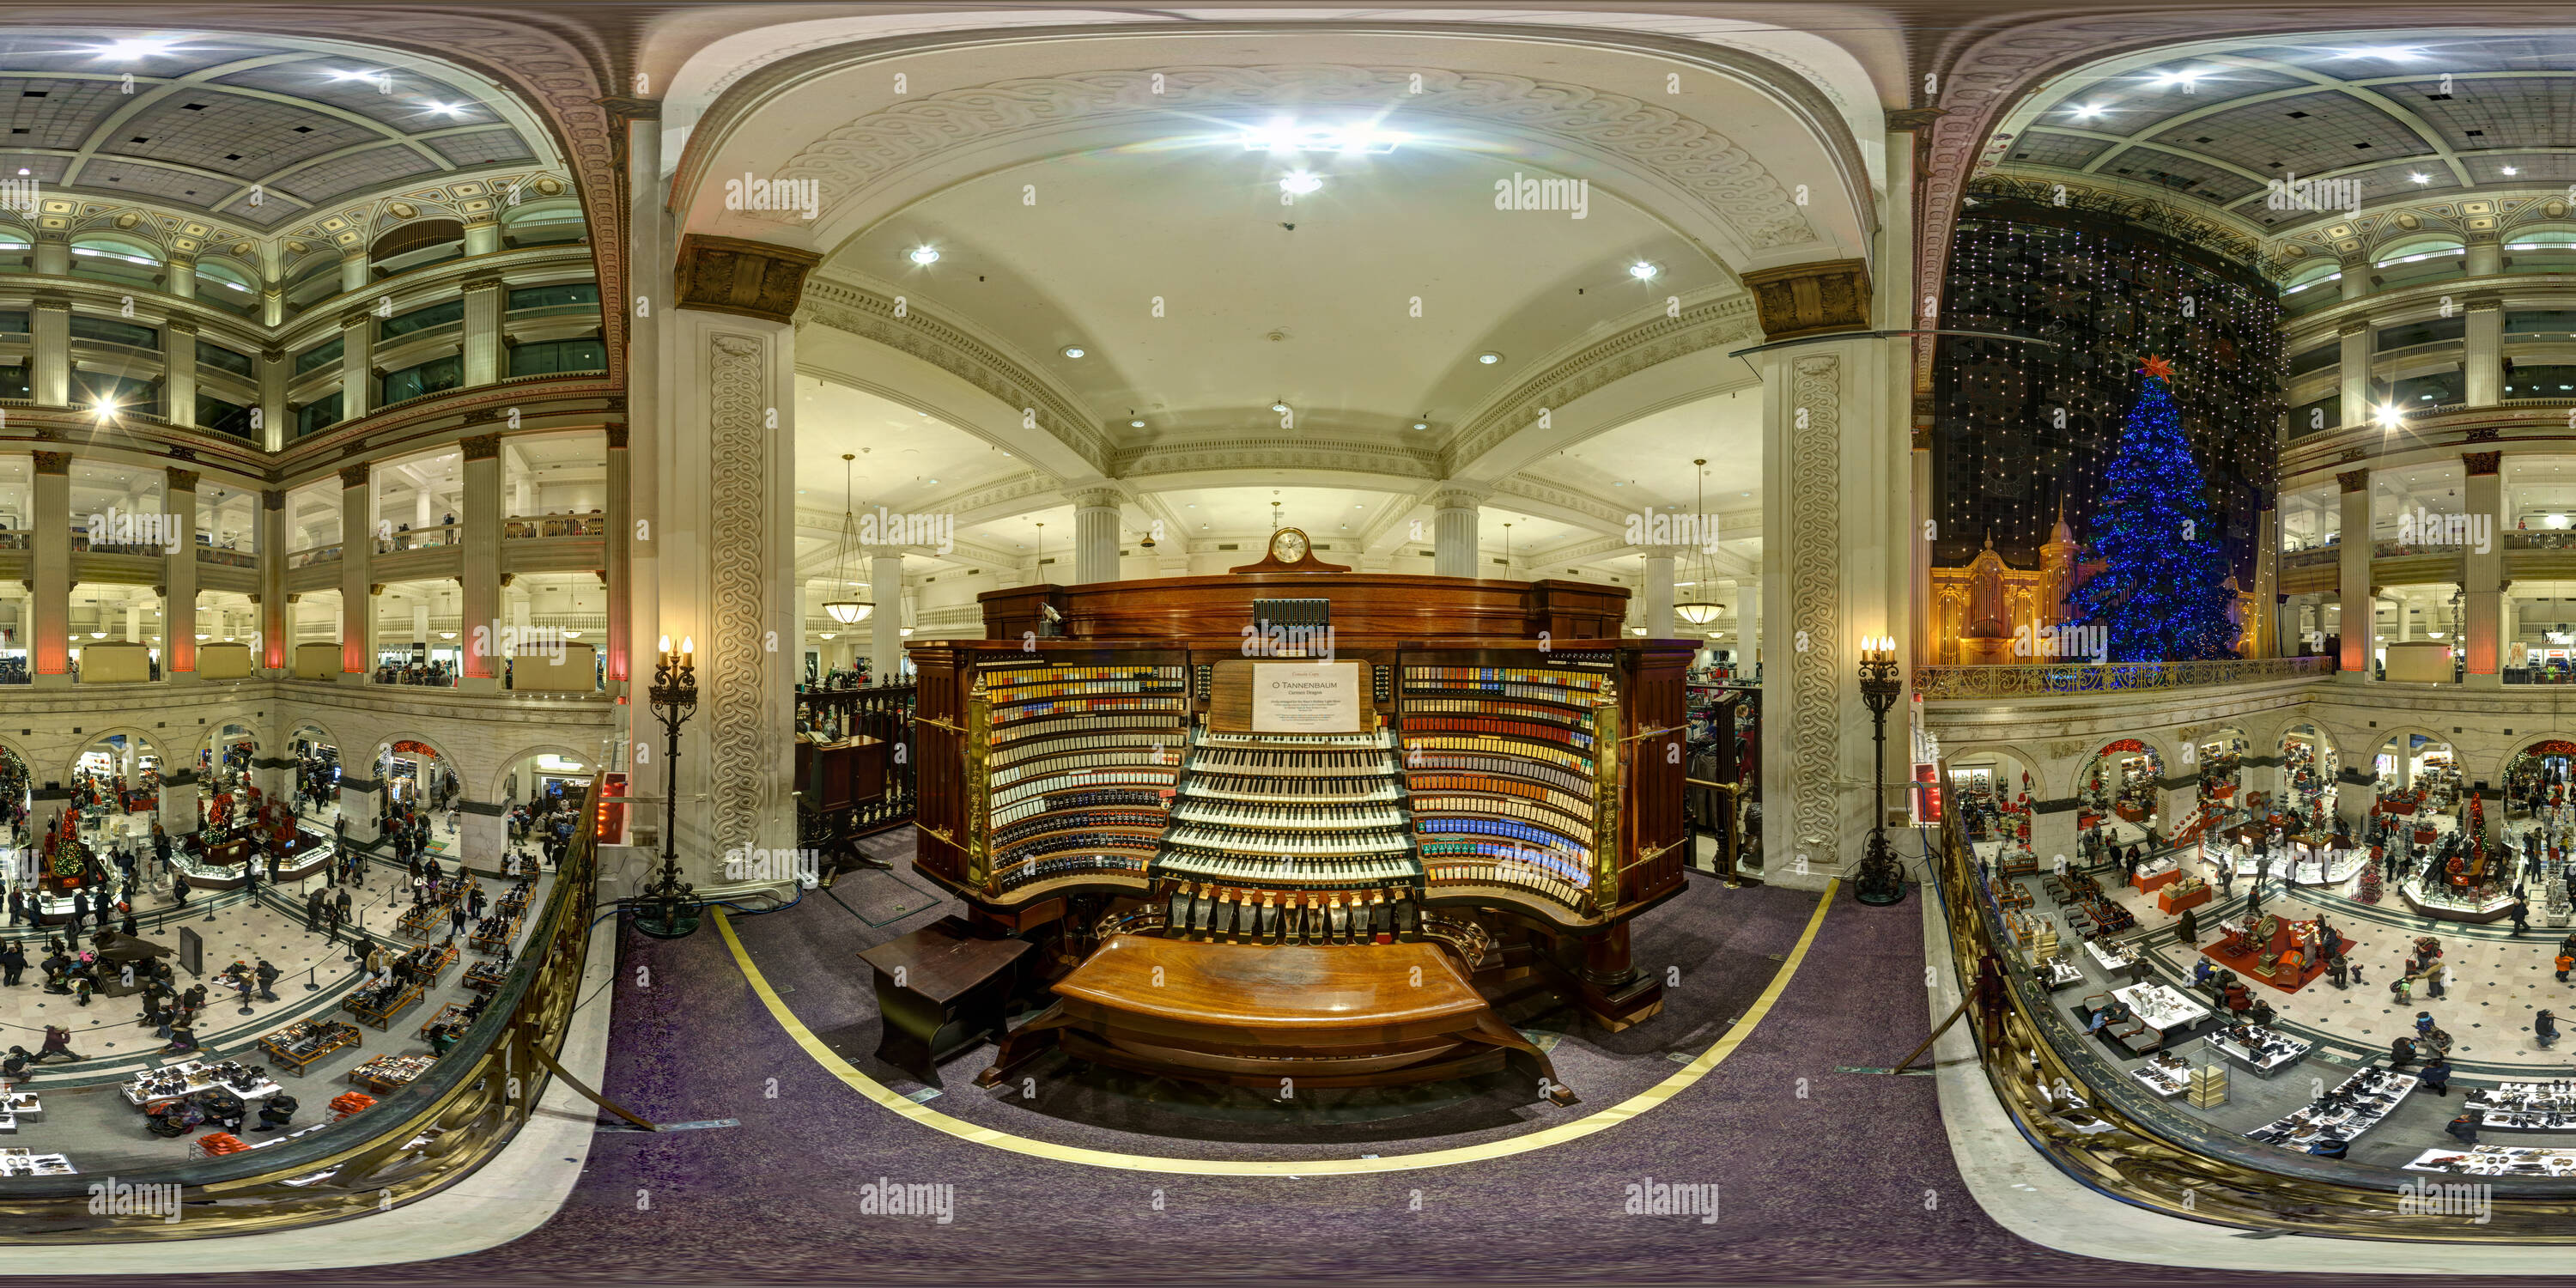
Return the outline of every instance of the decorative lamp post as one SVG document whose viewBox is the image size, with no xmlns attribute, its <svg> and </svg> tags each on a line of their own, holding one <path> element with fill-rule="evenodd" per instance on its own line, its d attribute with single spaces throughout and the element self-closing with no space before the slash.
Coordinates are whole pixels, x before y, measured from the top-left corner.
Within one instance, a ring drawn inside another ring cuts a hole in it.
<svg viewBox="0 0 2576 1288">
<path fill-rule="evenodd" d="M 1854 886 L 1856 900 L 1866 905 L 1883 906 L 1901 903 L 1905 897 L 1904 874 L 1885 837 L 1884 770 L 1885 719 L 1904 689 L 1898 668 L 1896 641 L 1891 637 L 1870 637 L 1862 640 L 1859 679 L 1862 697 L 1873 718 L 1873 787 L 1870 837 Z"/>
<path fill-rule="evenodd" d="M 680 728 L 693 714 L 697 701 L 692 638 L 684 637 L 677 652 L 666 634 L 660 638 L 660 656 L 649 692 L 650 707 L 666 733 L 666 820 L 663 832 L 663 865 L 654 883 L 635 901 L 637 930 L 653 938 L 684 939 L 698 927 L 702 905 L 694 899 L 693 884 L 682 880 L 676 857 L 677 764 Z"/>
</svg>

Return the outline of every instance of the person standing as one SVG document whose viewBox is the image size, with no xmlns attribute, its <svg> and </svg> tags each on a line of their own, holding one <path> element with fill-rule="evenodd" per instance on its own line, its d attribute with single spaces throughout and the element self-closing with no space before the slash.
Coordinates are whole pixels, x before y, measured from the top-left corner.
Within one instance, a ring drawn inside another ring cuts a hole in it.
<svg viewBox="0 0 2576 1288">
<path fill-rule="evenodd" d="M 325 901 L 323 888 L 317 887 L 308 894 L 305 908 L 308 934 L 318 933 Z"/>
<path fill-rule="evenodd" d="M 2517 896 L 2516 900 L 2511 906 L 2510 913 L 2513 926 L 2511 933 L 2512 937 L 2519 937 L 2528 929 L 2527 904 Z"/>
<path fill-rule="evenodd" d="M 22 946 L 15 940 L 11 940 L 0 946 L 0 985 L 17 986 L 21 983 L 21 975 L 27 963 Z"/>
<path fill-rule="evenodd" d="M 177 906 L 185 908 L 190 889 L 184 873 L 173 872 L 171 888 L 174 901 Z"/>
<path fill-rule="evenodd" d="M 9 889 L 7 899 L 8 919 L 11 926 L 27 922 L 28 904 L 24 891 L 14 886 Z"/>
</svg>

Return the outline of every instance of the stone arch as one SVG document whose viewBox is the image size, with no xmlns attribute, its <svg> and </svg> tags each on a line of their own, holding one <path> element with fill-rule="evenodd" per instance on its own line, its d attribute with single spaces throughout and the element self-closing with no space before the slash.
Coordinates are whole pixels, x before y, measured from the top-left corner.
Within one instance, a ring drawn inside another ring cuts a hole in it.
<svg viewBox="0 0 2576 1288">
<path fill-rule="evenodd" d="M 161 757 L 167 770 L 167 751 L 162 742 L 137 727 L 126 725 L 118 725 L 75 736 L 79 740 L 62 764 L 62 781 L 70 783 L 77 772 L 80 760 L 88 751 L 110 738 L 121 735 Z"/>
<path fill-rule="evenodd" d="M 2554 741 L 2576 744 L 2576 731 L 2554 729 L 2528 737 L 2517 734 L 2497 761 L 2491 774 L 2484 776 L 2486 780 L 2500 790 L 2505 781 L 2505 772 L 2517 758 L 2534 745 Z"/>
<path fill-rule="evenodd" d="M 486 803 L 494 803 L 503 799 L 504 780 L 513 767 L 536 755 L 551 753 L 588 763 L 600 760 L 599 751 L 581 752 L 568 743 L 548 741 L 525 746 L 502 757 L 486 774 L 487 792 L 471 798 Z M 464 774 L 459 772 L 460 784 L 466 781 Z"/>
<path fill-rule="evenodd" d="M 2046 758 L 2017 743 L 2007 742 L 1982 742 L 1944 748 L 1944 759 L 1955 761 L 1976 754 L 1992 754 L 2014 762 L 2031 775 L 2033 799 L 2055 799 L 2056 795 L 2048 779 Z M 2011 786 L 2014 793 L 2020 791 L 2017 777 Z"/>
<path fill-rule="evenodd" d="M 2459 755 L 2458 745 L 2453 735 L 2438 732 L 2430 727 L 2407 724 L 2386 727 L 2368 731 L 2377 735 L 2376 741 L 2370 743 L 2361 753 L 2375 774 L 2376 757 L 2396 738 L 2407 735 L 2421 735 L 2431 742 L 2451 747 L 2455 758 Z M 2344 768 L 2356 768 L 2348 764 Z"/>
</svg>

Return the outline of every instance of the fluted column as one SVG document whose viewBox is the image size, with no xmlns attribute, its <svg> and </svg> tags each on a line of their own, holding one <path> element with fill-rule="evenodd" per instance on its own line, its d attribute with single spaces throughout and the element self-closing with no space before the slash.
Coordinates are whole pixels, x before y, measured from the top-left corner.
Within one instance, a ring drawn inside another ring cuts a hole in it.
<svg viewBox="0 0 2576 1288">
<path fill-rule="evenodd" d="M 364 250 L 344 253 L 341 263 L 341 289 L 343 293 L 360 290 L 368 284 L 368 260 Z"/>
<path fill-rule="evenodd" d="M 482 434 L 461 439 L 463 458 L 462 500 L 459 515 L 463 538 L 462 555 L 460 640 L 463 644 L 460 692 L 497 693 L 504 666 L 497 647 L 499 640 L 500 551 L 503 525 L 500 446 L 499 434 Z"/>
<path fill-rule="evenodd" d="M 65 452 L 34 451 L 33 543 L 30 583 L 32 682 L 39 686 L 61 686 L 70 683 L 68 618 L 71 577 L 69 478 L 70 454 Z"/>
<path fill-rule="evenodd" d="M 198 472 L 172 467 L 166 469 L 167 487 L 166 511 L 178 526 L 178 549 L 165 555 L 163 672 L 171 682 L 188 683 L 197 681 L 196 603 L 198 578 L 197 541 Z"/>
<path fill-rule="evenodd" d="M 2465 274 L 2470 277 L 2491 276 L 2501 273 L 2501 239 L 2494 230 L 2467 233 L 2465 237 Z"/>
<path fill-rule="evenodd" d="M 69 325 L 71 304 L 70 297 L 38 294 L 35 298 L 30 324 L 32 351 L 31 397 L 40 406 L 67 407 L 70 400 L 70 342 Z"/>
<path fill-rule="evenodd" d="M 68 231 L 63 229 L 37 229 L 33 235 L 33 270 L 38 276 L 69 276 L 71 257 Z"/>
<path fill-rule="evenodd" d="M 2503 505 L 2499 451 L 2464 453 L 2466 510 L 2473 526 L 2465 556 L 2464 604 L 2465 683 L 2471 687 L 2501 687 L 2501 595 L 2503 571 L 2502 522 Z M 2488 525 L 2482 537 L 2475 525 L 2482 520 Z"/>
<path fill-rule="evenodd" d="M 256 538 L 260 590 L 252 596 L 260 639 L 254 665 L 276 675 L 292 666 L 293 636 L 285 578 L 287 548 L 284 489 L 262 490 Z"/>
<path fill-rule="evenodd" d="M 1486 489 L 1454 484 L 1445 484 L 1432 494 L 1431 502 L 1434 508 L 1434 575 L 1451 577 L 1478 577 L 1479 540 L 1478 523 L 1480 502 L 1488 494 Z"/>
<path fill-rule="evenodd" d="M 1076 489 L 1067 493 L 1075 508 L 1074 551 L 1074 584 L 1117 581 L 1120 576 L 1119 535 L 1121 493 L 1114 487 L 1099 486 Z M 886 609 L 880 600 L 880 613 Z"/>
<path fill-rule="evenodd" d="M 870 549 L 870 581 L 869 596 L 875 606 L 869 620 L 869 652 L 871 677 L 875 683 L 891 683 L 901 675 L 902 639 L 903 558 L 901 551 L 892 549 Z"/>
<path fill-rule="evenodd" d="M 1644 548 L 1643 611 L 1647 639 L 1675 638 L 1675 548 L 1670 546 L 1649 546 Z"/>
<path fill-rule="evenodd" d="M 189 319 L 173 317 L 165 321 L 162 328 L 165 372 L 163 415 L 173 426 L 196 427 L 198 324 Z"/>
<path fill-rule="evenodd" d="M 2371 578 L 2373 545 L 2371 471 L 2366 467 L 2337 474 L 2341 490 L 2341 518 L 2339 586 L 2341 654 L 2339 664 L 2346 682 L 2366 682 L 2374 657 L 2375 617 Z"/>
<path fill-rule="evenodd" d="M 504 292 L 502 279 L 498 275 L 468 279 L 464 283 L 461 353 L 461 378 L 467 387 L 497 382 L 503 375 L 500 365 Z"/>
<path fill-rule="evenodd" d="M 374 654 L 371 646 L 373 622 L 371 568 L 375 539 L 370 466 L 363 462 L 343 467 L 338 474 L 343 485 L 342 538 L 342 671 L 359 673 L 361 683 L 372 670 Z"/>
<path fill-rule="evenodd" d="M 374 393 L 372 382 L 372 350 L 375 331 L 372 315 L 365 308 L 345 310 L 340 317 L 343 339 L 341 396 L 343 421 L 355 421 L 371 410 Z"/>
<path fill-rule="evenodd" d="M 2465 320 L 2465 379 L 2467 404 L 2472 407 L 2492 407 L 2499 404 L 2503 396 L 2503 315 L 2501 298 L 2495 294 L 2470 297 Z"/>
<path fill-rule="evenodd" d="M 264 451 L 280 452 L 293 435 L 288 407 L 288 388 L 291 370 L 288 355 L 282 347 L 269 346 L 259 352 L 256 369 L 258 384 L 257 405 L 254 410 L 258 420 L 254 434 Z"/>
<path fill-rule="evenodd" d="M 2372 339 L 2370 324 L 2366 320 L 2354 319 L 2341 324 L 2338 333 L 2341 340 L 2340 360 L 2341 426 L 2355 426 L 2367 423 L 2371 419 Z"/>
</svg>

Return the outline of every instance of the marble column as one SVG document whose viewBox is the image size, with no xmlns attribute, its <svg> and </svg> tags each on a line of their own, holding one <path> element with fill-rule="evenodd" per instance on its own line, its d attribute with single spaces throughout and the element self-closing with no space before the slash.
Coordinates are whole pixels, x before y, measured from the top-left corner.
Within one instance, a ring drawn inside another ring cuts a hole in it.
<svg viewBox="0 0 2576 1288">
<path fill-rule="evenodd" d="M 347 821 L 342 836 L 352 843 L 372 843 L 381 835 L 377 822 L 383 806 L 382 784 L 363 775 L 374 767 L 363 769 L 351 762 L 349 749 L 342 748 L 339 804 L 342 818 Z"/>
<path fill-rule="evenodd" d="M 478 871 L 498 872 L 508 847 L 507 813 L 510 807 L 506 801 L 487 802 L 459 799 L 459 852 L 465 861 Z"/>
<path fill-rule="evenodd" d="M 341 263 L 341 289 L 343 293 L 361 290 L 368 285 L 369 279 L 367 254 L 361 250 L 344 253 Z"/>
<path fill-rule="evenodd" d="M 2469 297 L 2465 320 L 2465 396 L 2469 407 L 2495 407 L 2503 399 L 2503 333 L 2504 315 L 2501 297 L 2488 294 Z"/>
<path fill-rule="evenodd" d="M 2339 586 L 2341 653 L 2339 664 L 2344 682 L 2367 682 L 2375 657 L 2372 567 L 2373 542 L 2371 469 L 2364 467 L 2337 474 L 2341 492 Z"/>
<path fill-rule="evenodd" d="M 2465 472 L 2464 507 L 2473 525 L 2483 520 L 2488 526 L 2482 547 L 2474 526 L 2464 555 L 2463 620 L 2465 657 L 2464 680 L 2469 687 L 2501 687 L 2501 608 L 2504 556 L 2502 534 L 2504 527 L 2499 451 L 2463 453 Z"/>
<path fill-rule="evenodd" d="M 500 500 L 500 435 L 482 434 L 462 439 L 463 479 L 459 516 L 462 533 L 459 692 L 498 693 L 503 664 L 498 654 L 499 630 L 500 556 L 503 522 Z"/>
<path fill-rule="evenodd" d="M 340 468 L 339 477 L 343 487 L 341 586 L 341 671 L 357 674 L 362 684 L 373 670 L 373 590 L 370 579 L 375 541 L 373 503 L 369 464 L 361 462 Z"/>
<path fill-rule="evenodd" d="M 2502 272 L 2501 255 L 2502 248 L 2500 236 L 2492 229 L 2469 232 L 2465 237 L 2464 274 L 2470 277 L 2493 276 Z"/>
<path fill-rule="evenodd" d="M 30 612 L 34 623 L 29 643 L 32 684 L 41 687 L 67 686 L 71 682 L 69 624 L 71 577 L 69 482 L 70 452 L 38 451 L 33 453 L 33 534 L 30 558 Z"/>
<path fill-rule="evenodd" d="M 191 683 L 197 680 L 197 521 L 199 473 L 170 466 L 165 472 L 167 483 L 166 511 L 179 526 L 177 551 L 166 554 L 163 584 L 165 637 L 162 651 L 164 676 L 173 682 Z"/>
<path fill-rule="evenodd" d="M 2354 318 L 2341 324 L 2338 331 L 2341 343 L 2340 360 L 2341 426 L 2360 426 L 2373 420 L 2375 409 L 2372 394 L 2372 335 L 2369 321 Z"/>
<path fill-rule="evenodd" d="M 1069 490 L 1066 495 L 1075 507 L 1073 584 L 1087 584 L 1120 580 L 1119 542 L 1121 493 L 1115 487 L 1095 486 Z M 891 601 L 879 598 L 879 613 L 887 612 Z"/>
<path fill-rule="evenodd" d="M 193 765 L 176 767 L 164 766 L 158 796 L 158 821 L 174 843 L 199 830 L 200 784 Z"/>
<path fill-rule="evenodd" d="M 867 622 L 869 634 L 867 653 L 872 683 L 891 683 L 900 678 L 903 648 L 902 639 L 903 558 L 901 550 L 881 549 L 869 550 L 869 597 L 875 606 Z"/>
<path fill-rule="evenodd" d="M 171 317 L 162 326 L 164 367 L 163 414 L 170 424 L 183 428 L 196 426 L 197 394 L 197 349 L 199 326 L 189 318 Z"/>
<path fill-rule="evenodd" d="M 1431 500 L 1434 510 L 1434 575 L 1448 577 L 1479 577 L 1479 506 L 1490 489 L 1450 481 L 1431 493 Z"/>
<path fill-rule="evenodd" d="M 606 427 L 607 496 L 605 510 L 607 564 L 606 573 L 606 654 L 604 670 L 605 689 L 613 698 L 626 692 L 634 643 L 629 619 L 634 586 L 635 512 L 629 493 L 632 463 L 627 422 L 618 419 Z M 497 507 L 499 488 L 497 481 L 492 486 L 492 501 Z"/>
<path fill-rule="evenodd" d="M 269 489 L 261 492 L 262 508 L 257 519 L 258 589 L 252 597 L 260 641 L 254 657 L 254 666 L 277 676 L 292 667 L 294 635 L 289 597 L 285 589 L 286 522 L 284 489 Z"/>
<path fill-rule="evenodd" d="M 461 345 L 461 379 L 466 387 L 492 384 L 506 375 L 501 366 L 505 291 L 502 279 L 496 275 L 467 279 L 462 285 L 464 294 Z"/>
<path fill-rule="evenodd" d="M 2071 868 L 2082 866 L 2078 824 L 2080 813 L 2076 800 L 2070 798 L 2054 802 L 2034 802 L 2030 843 L 2031 851 L 2043 871 L 2053 871 L 2055 858 L 2063 854 Z"/>
<path fill-rule="evenodd" d="M 282 347 L 271 346 L 260 350 L 255 368 L 258 379 L 257 405 L 253 409 L 255 437 L 265 450 L 272 453 L 279 452 L 294 435 L 287 393 L 291 377 L 288 355 Z"/>
</svg>

